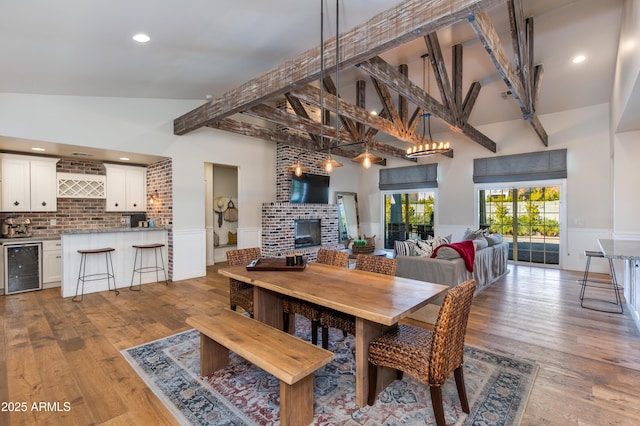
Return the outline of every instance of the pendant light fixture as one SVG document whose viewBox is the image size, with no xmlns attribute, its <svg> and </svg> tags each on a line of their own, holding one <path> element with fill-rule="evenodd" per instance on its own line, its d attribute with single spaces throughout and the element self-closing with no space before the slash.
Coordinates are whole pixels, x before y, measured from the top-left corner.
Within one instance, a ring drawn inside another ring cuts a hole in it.
<svg viewBox="0 0 640 426">
<path fill-rule="evenodd" d="M 360 154 L 352 159 L 352 162 L 362 163 L 362 166 L 367 169 L 371 167 L 372 164 L 379 163 L 385 160 L 384 159 L 374 154 L 370 153 L 368 147 L 368 145 L 365 141 L 365 151 Z"/>
<path fill-rule="evenodd" d="M 336 144 L 339 144 L 339 76 L 339 0 L 336 0 L 336 27 L 335 50 L 336 82 L 336 124 L 336 136 L 335 138 Z M 323 90 L 324 82 L 324 58 L 323 15 L 323 8 L 324 0 L 321 0 L 321 60 L 320 91 L 321 101 L 321 134 L 324 120 Z M 332 142 L 329 142 L 329 150 L 327 158 L 318 164 L 318 166 L 324 168 L 327 173 L 330 173 L 334 168 L 343 166 L 343 164 L 332 158 L 331 151 Z"/>
<path fill-rule="evenodd" d="M 292 172 L 297 176 L 299 177 L 304 173 L 309 171 L 309 168 L 303 165 L 300 160 L 300 153 L 297 157 L 296 161 L 297 162 L 287 168 L 287 171 Z"/>
<path fill-rule="evenodd" d="M 431 116 L 429 112 L 421 115 L 423 122 L 423 139 L 426 139 L 426 130 L 428 127 L 428 137 L 424 144 L 415 145 L 412 147 L 407 149 L 406 154 L 406 158 L 414 158 L 425 157 L 437 154 L 442 154 L 447 152 L 450 150 L 450 146 L 449 142 L 438 142 L 434 141 L 431 135 L 431 130 L 430 126 Z M 430 86 L 426 68 L 426 59 L 428 54 L 422 55 L 423 61 L 423 86 L 428 94 L 430 90 L 429 86 Z"/>
</svg>

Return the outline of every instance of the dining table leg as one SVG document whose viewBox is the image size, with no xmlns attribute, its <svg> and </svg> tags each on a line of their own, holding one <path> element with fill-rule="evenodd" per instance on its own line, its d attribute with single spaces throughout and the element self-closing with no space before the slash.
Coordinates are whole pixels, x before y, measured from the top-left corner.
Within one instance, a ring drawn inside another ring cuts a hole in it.
<svg viewBox="0 0 640 426">
<path fill-rule="evenodd" d="M 269 325 L 280 330 L 283 328 L 283 314 L 282 299 L 280 294 L 254 285 L 254 319 Z"/>
<path fill-rule="evenodd" d="M 356 394 L 356 403 L 359 407 L 363 407 L 367 406 L 369 386 L 368 369 L 368 353 L 369 343 L 375 338 L 380 336 L 390 327 L 360 318 L 356 318 L 356 346 L 355 350 L 356 368 L 355 374 Z M 385 368 L 378 373 L 378 382 L 376 386 L 377 393 L 396 378 L 395 372 L 391 369 Z"/>
</svg>

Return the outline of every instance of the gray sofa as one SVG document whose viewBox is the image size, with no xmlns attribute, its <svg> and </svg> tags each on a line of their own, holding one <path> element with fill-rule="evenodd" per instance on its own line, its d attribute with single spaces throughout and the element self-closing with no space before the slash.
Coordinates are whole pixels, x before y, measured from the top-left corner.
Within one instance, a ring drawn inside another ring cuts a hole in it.
<svg viewBox="0 0 640 426">
<path fill-rule="evenodd" d="M 475 256 L 473 273 L 468 271 L 462 258 L 457 258 L 449 260 L 416 256 L 396 256 L 397 263 L 396 276 L 403 277 L 447 285 L 452 287 L 464 281 L 472 278 L 476 280 L 476 293 L 496 281 L 507 273 L 508 251 L 509 245 L 506 241 L 494 245 L 485 247 L 476 251 Z M 432 305 L 415 313 L 410 317 L 423 321 L 433 323 L 443 297 L 432 301 Z"/>
</svg>

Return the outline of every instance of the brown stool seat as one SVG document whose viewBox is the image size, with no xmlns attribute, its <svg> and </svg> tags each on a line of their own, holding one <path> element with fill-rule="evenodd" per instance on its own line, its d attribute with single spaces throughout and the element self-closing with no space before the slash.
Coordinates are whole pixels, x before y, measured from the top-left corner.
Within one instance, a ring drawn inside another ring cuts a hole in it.
<svg viewBox="0 0 640 426">
<path fill-rule="evenodd" d="M 116 296 L 119 294 L 116 284 L 112 259 L 111 254 L 116 249 L 109 247 L 104 248 L 88 249 L 81 249 L 76 251 L 81 255 L 81 257 L 75 296 L 71 300 L 75 302 L 83 300 L 85 281 L 107 280 L 109 292 L 111 290 L 111 280 L 113 280 L 113 285 Z M 88 255 L 93 255 L 97 254 L 105 254 L 106 272 L 100 272 L 89 274 L 86 273 L 86 260 Z M 82 289 L 79 300 L 77 300 L 80 283 L 82 283 Z"/>
<path fill-rule="evenodd" d="M 104 248 L 85 250 L 78 250 L 77 249 L 78 253 L 85 254 L 93 254 L 106 253 L 116 251 L 114 250 L 116 249 L 107 247 L 108 248 Z"/>
<path fill-rule="evenodd" d="M 135 244 L 131 246 L 135 249 L 135 255 L 132 276 L 131 283 L 129 289 L 133 291 L 140 291 L 142 283 L 142 274 L 149 272 L 156 272 L 156 282 L 159 282 L 159 271 L 163 271 L 165 285 L 168 285 L 168 283 L 162 252 L 162 248 L 166 245 L 162 243 L 151 243 L 149 244 Z M 153 250 L 155 258 L 155 266 L 143 266 L 143 250 Z M 133 288 L 134 278 L 137 272 L 139 275 L 139 283 L 138 288 Z M 162 267 L 158 263 L 158 250 L 159 248 L 161 263 Z M 139 267 L 138 264 L 138 257 L 140 251 L 140 256 Z"/>
<path fill-rule="evenodd" d="M 155 244 L 139 245 L 132 245 L 132 247 L 142 249 L 147 249 L 164 247 L 165 245 L 166 244 L 157 243 L 153 243 Z"/>
</svg>

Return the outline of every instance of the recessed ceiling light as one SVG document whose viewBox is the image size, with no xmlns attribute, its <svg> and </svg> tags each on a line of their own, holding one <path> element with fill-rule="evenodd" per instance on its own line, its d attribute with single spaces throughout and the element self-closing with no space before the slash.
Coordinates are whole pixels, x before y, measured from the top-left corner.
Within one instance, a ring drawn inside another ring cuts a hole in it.
<svg viewBox="0 0 640 426">
<path fill-rule="evenodd" d="M 131 159 L 127 157 L 120 157 L 119 159 L 123 161 L 128 161 Z"/>
<path fill-rule="evenodd" d="M 369 114 L 376 115 L 377 115 L 377 111 L 373 110 L 369 112 L 371 113 Z"/>
<path fill-rule="evenodd" d="M 150 37 L 146 34 L 142 33 L 139 33 L 135 35 L 134 34 L 133 39 L 136 41 L 140 43 L 146 43 L 150 41 Z"/>
<path fill-rule="evenodd" d="M 42 152 L 47 151 L 44 148 L 34 147 L 32 148 L 30 148 L 34 151 Z"/>
<path fill-rule="evenodd" d="M 581 63 L 585 61 L 586 59 L 587 58 L 583 55 L 579 55 L 575 57 L 574 57 L 572 61 L 575 64 Z"/>
</svg>

